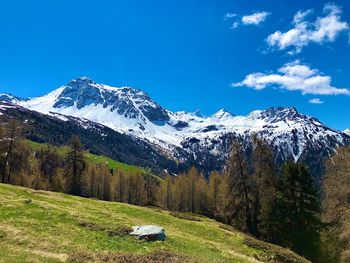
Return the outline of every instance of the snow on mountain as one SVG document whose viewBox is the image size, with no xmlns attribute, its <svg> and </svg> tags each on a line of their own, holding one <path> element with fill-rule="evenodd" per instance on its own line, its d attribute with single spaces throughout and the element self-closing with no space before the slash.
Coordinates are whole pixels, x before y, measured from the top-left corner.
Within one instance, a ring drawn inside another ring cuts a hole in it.
<svg viewBox="0 0 350 263">
<path fill-rule="evenodd" d="M 235 116 L 233 114 L 229 112 L 224 109 L 220 109 L 218 112 L 214 113 L 211 117 L 214 119 L 223 120 L 223 119 L 227 119 Z"/>
<path fill-rule="evenodd" d="M 346 129 L 342 132 L 350 136 L 350 129 Z"/>
<path fill-rule="evenodd" d="M 2 93 L 4 94 L 0 94 L 0 101 L 8 102 L 12 103 L 17 104 L 21 101 L 25 100 L 18 97 L 14 96 L 10 94 Z"/>
<path fill-rule="evenodd" d="M 349 143 L 349 133 L 344 133 L 330 129 L 314 118 L 301 114 L 294 108 L 272 108 L 265 110 L 256 110 L 245 116 L 236 116 L 223 109 L 208 117 L 204 117 L 198 111 L 194 113 L 180 112 L 172 112 L 163 108 L 142 91 L 128 87 L 113 87 L 97 83 L 85 76 L 71 81 L 65 85 L 44 96 L 32 99 L 23 100 L 5 95 L 0 95 L 0 100 L 10 101 L 26 108 L 46 114 L 54 115 L 55 113 L 89 120 L 106 126 L 119 132 L 132 135 L 150 142 L 159 146 L 173 156 L 179 159 L 192 160 L 204 166 L 209 166 L 212 159 L 224 161 L 229 151 L 229 140 L 236 139 L 247 141 L 253 132 L 266 139 L 275 150 L 277 159 L 283 160 L 291 158 L 297 160 L 306 154 L 306 150 L 310 151 L 320 149 L 325 152 L 325 156 L 333 151 L 337 146 Z"/>
</svg>

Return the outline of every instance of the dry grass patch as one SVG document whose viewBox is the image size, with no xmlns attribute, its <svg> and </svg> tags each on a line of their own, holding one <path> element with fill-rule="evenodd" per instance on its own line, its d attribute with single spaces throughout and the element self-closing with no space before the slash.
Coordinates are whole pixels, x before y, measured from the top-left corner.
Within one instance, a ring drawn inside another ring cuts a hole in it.
<svg viewBox="0 0 350 263">
<path fill-rule="evenodd" d="M 68 260 L 68 256 L 67 254 L 59 253 L 54 253 L 45 251 L 37 250 L 28 250 L 28 252 L 45 258 L 49 258 L 58 260 L 62 262 L 66 262 Z"/>
<path fill-rule="evenodd" d="M 139 255 L 116 253 L 97 253 L 93 254 L 84 252 L 78 252 L 72 253 L 69 257 L 69 262 L 79 263 L 94 262 L 106 262 L 113 263 L 111 262 L 126 263 L 193 263 L 200 262 L 195 259 L 191 258 L 191 259 L 185 256 L 181 255 L 169 251 L 159 250 L 161 251 L 156 251 L 148 255 Z"/>
<path fill-rule="evenodd" d="M 128 235 L 132 232 L 132 228 L 127 226 L 120 226 L 116 227 L 103 225 L 104 224 L 99 224 L 91 222 L 85 221 L 81 221 L 77 224 L 80 226 L 88 229 L 92 231 L 100 231 L 105 232 L 110 236 L 124 236 Z"/>
</svg>

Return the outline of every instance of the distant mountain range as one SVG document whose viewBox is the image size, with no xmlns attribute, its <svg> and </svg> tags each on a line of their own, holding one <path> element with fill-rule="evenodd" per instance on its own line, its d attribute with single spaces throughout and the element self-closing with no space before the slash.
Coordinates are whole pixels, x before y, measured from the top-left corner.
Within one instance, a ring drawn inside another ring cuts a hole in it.
<svg viewBox="0 0 350 263">
<path fill-rule="evenodd" d="M 108 136 L 115 133 L 131 141 L 141 143 L 143 147 L 153 149 L 155 155 L 151 165 L 147 164 L 152 168 L 158 167 L 158 170 L 170 168 L 175 172 L 180 171 L 172 164 L 180 162 L 187 165 L 195 165 L 204 171 L 220 170 L 228 156 L 232 140 L 239 140 L 249 152 L 251 135 L 254 133 L 268 141 L 275 153 L 276 164 L 289 159 L 306 162 L 316 176 L 320 176 L 323 168 L 322 163 L 336 148 L 350 143 L 350 131 L 341 132 L 327 127 L 315 118 L 301 114 L 294 108 L 286 108 L 280 107 L 254 111 L 246 116 L 236 116 L 223 109 L 208 117 L 203 117 L 200 113 L 174 112 L 167 110 L 154 101 L 143 91 L 127 87 L 113 87 L 97 83 L 85 76 L 74 80 L 44 96 L 31 99 L 24 99 L 7 94 L 0 94 L 0 112 L 5 115 L 14 110 L 34 114 L 40 113 L 43 118 L 51 118 L 58 122 L 68 123 L 73 122 L 82 129 L 93 130 L 100 129 L 99 133 L 94 136 L 106 136 L 102 130 L 108 130 Z M 93 142 L 89 142 L 88 148 L 96 148 Z M 133 158 L 126 158 L 130 162 Z M 128 147 L 124 145 L 123 151 Z"/>
</svg>

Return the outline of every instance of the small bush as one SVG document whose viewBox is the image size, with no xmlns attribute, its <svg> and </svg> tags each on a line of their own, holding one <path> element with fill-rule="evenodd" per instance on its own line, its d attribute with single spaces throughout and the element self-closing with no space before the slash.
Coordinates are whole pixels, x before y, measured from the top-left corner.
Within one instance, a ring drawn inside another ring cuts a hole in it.
<svg viewBox="0 0 350 263">
<path fill-rule="evenodd" d="M 27 199 L 23 202 L 26 204 L 31 204 L 32 203 L 32 199 Z"/>
<path fill-rule="evenodd" d="M 0 239 L 4 239 L 7 235 L 7 233 L 1 230 L 0 231 Z"/>
<path fill-rule="evenodd" d="M 196 215 L 189 213 L 184 213 L 174 212 L 170 212 L 170 216 L 171 215 L 178 218 L 186 220 L 195 221 L 201 221 L 201 219 Z"/>
<path fill-rule="evenodd" d="M 114 228 L 107 230 L 108 235 L 111 236 L 123 236 L 128 235 L 132 232 L 132 228 L 125 226 L 119 226 L 121 227 Z"/>
</svg>

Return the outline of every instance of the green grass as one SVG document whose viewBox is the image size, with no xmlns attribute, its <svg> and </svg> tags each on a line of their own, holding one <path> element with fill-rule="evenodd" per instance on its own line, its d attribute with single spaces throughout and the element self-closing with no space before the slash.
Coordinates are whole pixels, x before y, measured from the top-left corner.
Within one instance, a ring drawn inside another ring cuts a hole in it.
<svg viewBox="0 0 350 263">
<path fill-rule="evenodd" d="M 131 165 L 116 161 L 110 158 L 109 157 L 96 155 L 89 152 L 85 152 L 85 155 L 88 161 L 91 161 L 92 163 L 99 164 L 107 164 L 110 169 L 117 170 L 121 170 L 127 172 L 148 174 L 154 176 L 151 172 L 143 168 L 133 165 Z M 38 151 L 43 148 L 47 146 L 47 144 L 39 143 L 33 141 L 27 140 L 26 141 L 26 142 L 33 150 Z M 64 155 L 68 153 L 69 151 L 69 147 L 67 146 L 62 146 L 60 147 L 54 147 L 58 152 L 59 154 Z"/>
<path fill-rule="evenodd" d="M 66 194 L 34 190 L 10 185 L 0 184 L 0 262 L 56 262 L 69 261 L 72 255 L 81 252 L 93 255 L 99 252 L 144 255 L 160 250 L 164 250 L 202 262 L 262 262 L 266 255 L 266 251 L 246 245 L 247 236 L 237 231 L 220 228 L 220 224 L 213 220 L 201 216 L 199 221 L 187 220 L 172 216 L 169 212 L 158 209 L 139 207 L 121 203 L 100 201 L 92 199 L 71 196 Z M 130 236 L 111 236 L 99 229 L 108 229 L 113 227 L 142 225 L 145 224 L 152 224 L 164 227 L 167 235 L 166 242 L 149 242 L 140 241 Z M 82 226 L 81 222 L 86 222 L 99 226 L 96 231 Z"/>
</svg>

